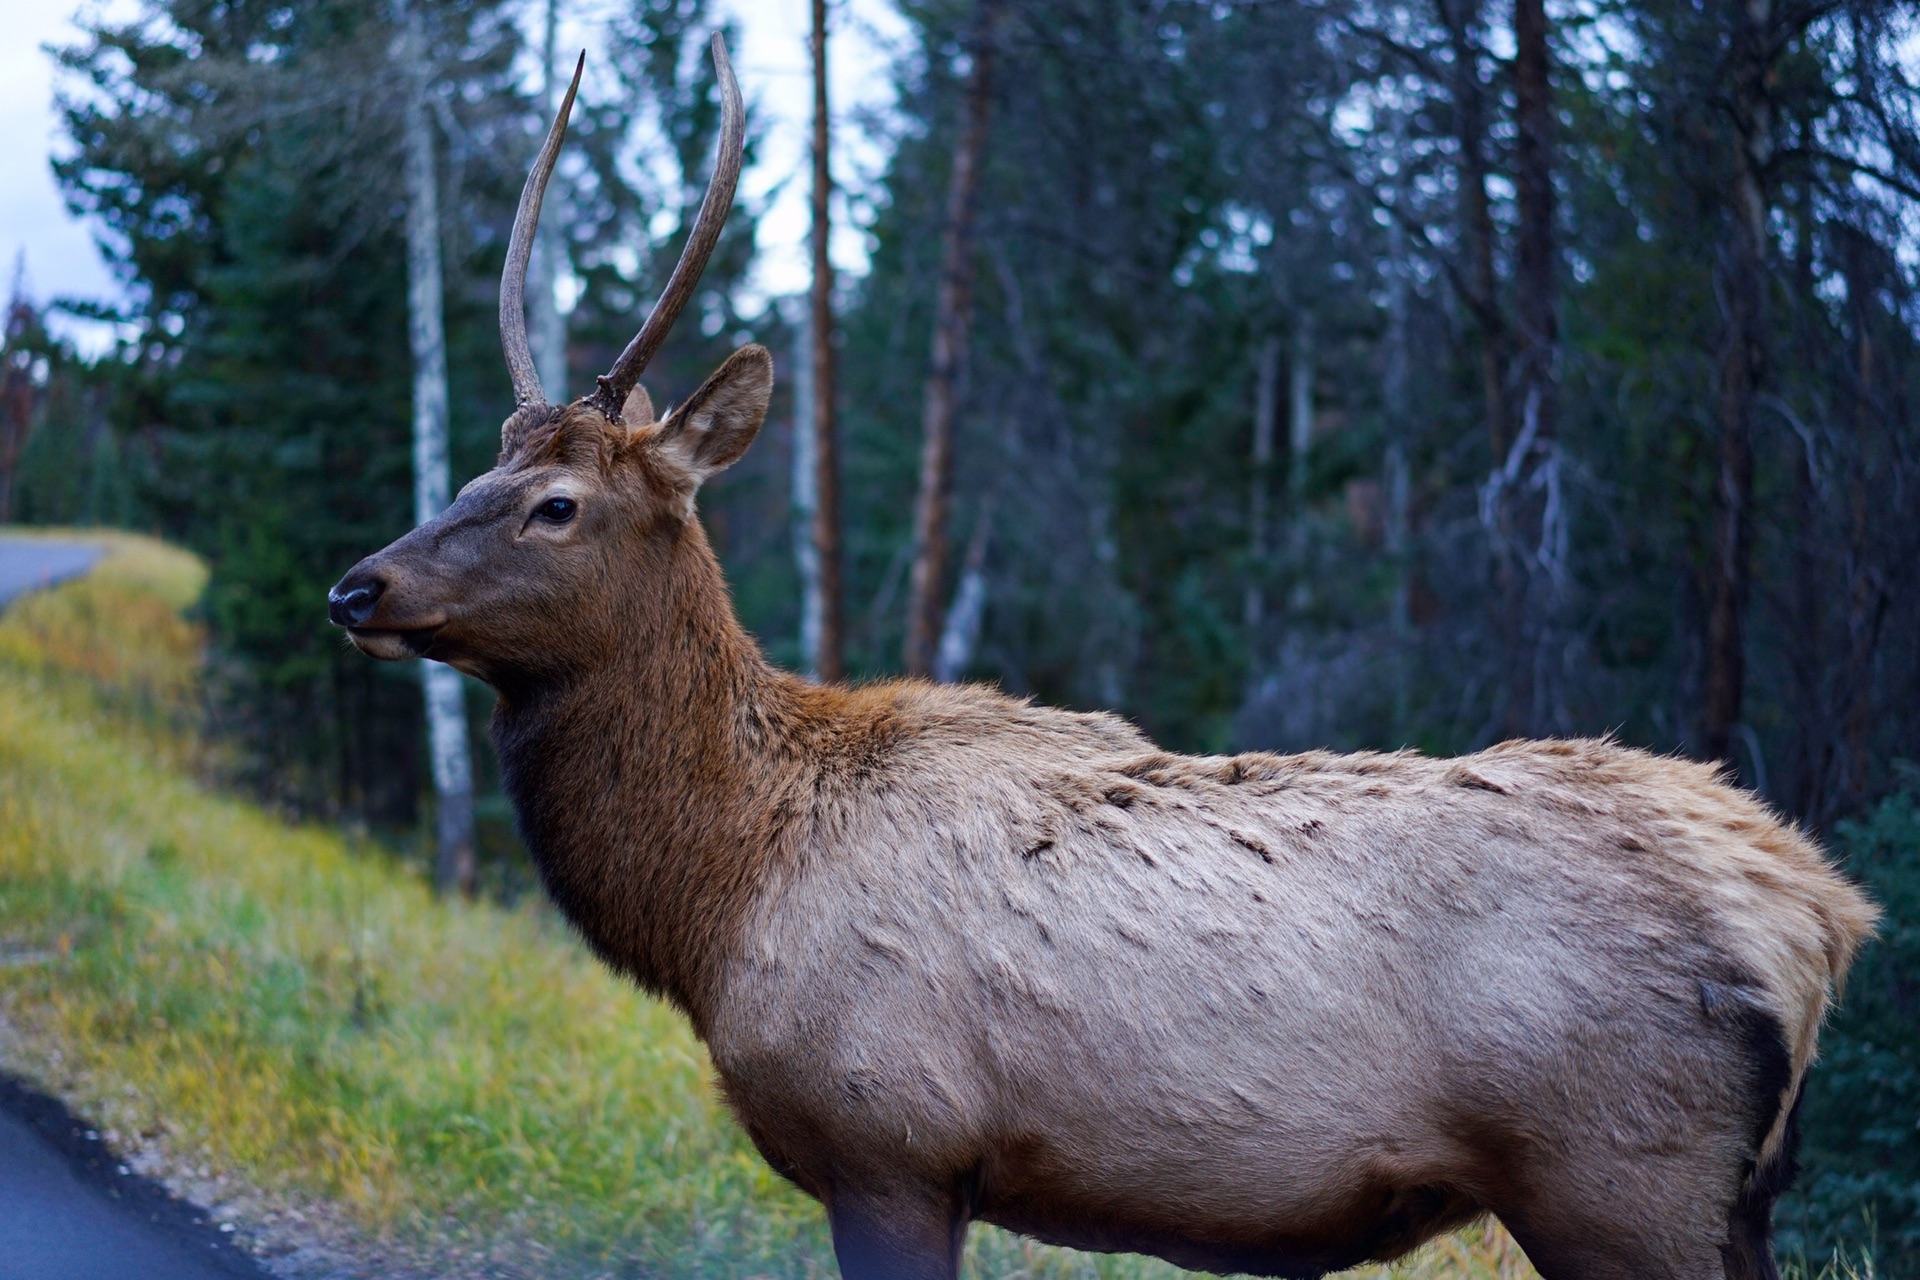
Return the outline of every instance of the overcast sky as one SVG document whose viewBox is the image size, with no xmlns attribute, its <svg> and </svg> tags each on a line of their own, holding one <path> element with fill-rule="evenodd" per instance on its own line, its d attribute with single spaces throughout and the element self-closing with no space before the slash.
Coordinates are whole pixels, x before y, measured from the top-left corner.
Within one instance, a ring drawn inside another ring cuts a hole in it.
<svg viewBox="0 0 1920 1280">
<path fill-rule="evenodd" d="M 8 32 L 0 42 L 0 250 L 9 282 L 17 256 L 24 251 L 30 296 L 39 301 L 60 297 L 118 300 L 123 290 L 95 249 L 90 228 L 67 213 L 48 165 L 56 140 L 52 63 L 42 46 L 75 42 L 74 16 L 100 10 L 126 15 L 139 10 L 130 0 L 3 0 Z M 812 99 L 806 41 L 811 0 L 717 0 L 722 11 L 734 15 L 742 37 L 732 56 L 745 94 L 759 106 L 766 133 L 758 165 L 742 177 L 742 196 L 756 200 L 778 187 L 775 202 L 760 222 L 756 290 L 771 295 L 803 289 L 807 282 L 807 138 Z M 907 29 L 886 0 L 836 0 L 831 53 L 835 118 L 851 119 L 865 109 L 890 105 L 889 61 Z M 562 0 L 561 46 L 588 49 L 590 66 L 599 50 L 598 29 L 620 0 Z M 836 177 L 843 183 L 873 176 L 884 159 L 883 143 L 842 125 L 837 134 Z M 841 270 L 865 270 L 865 238 L 840 220 L 832 254 Z M 75 340 L 98 350 L 108 335 L 56 320 Z M 527 3 L 529 25 L 539 10 Z"/>
</svg>

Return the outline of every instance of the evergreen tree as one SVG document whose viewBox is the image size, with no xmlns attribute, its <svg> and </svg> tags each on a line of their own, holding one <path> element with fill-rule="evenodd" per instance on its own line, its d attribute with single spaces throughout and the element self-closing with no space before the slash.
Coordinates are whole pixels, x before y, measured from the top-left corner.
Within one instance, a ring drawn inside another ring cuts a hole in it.
<svg viewBox="0 0 1920 1280">
<path fill-rule="evenodd" d="M 115 398 L 115 416 L 151 445 L 156 461 L 143 500 L 163 526 L 209 556 L 215 571 L 207 605 L 222 659 L 224 722 L 251 745 L 239 758 L 251 782 L 294 807 L 346 812 L 387 827 L 412 827 L 425 779 L 418 687 L 406 674 L 350 660 L 324 617 L 325 590 L 349 564 L 402 531 L 412 518 L 403 125 L 409 78 L 396 72 L 398 11 L 384 0 L 305 0 L 295 5 L 166 0 L 127 24 L 102 23 L 60 57 L 70 76 L 62 107 L 73 153 L 55 166 L 75 209 L 92 217 L 135 299 L 128 316 L 142 332 L 121 361 L 129 388 Z M 710 24 L 703 3 L 641 4 L 616 20 L 609 49 L 618 92 L 577 112 L 565 162 L 578 189 L 556 225 L 587 289 L 573 318 L 574 385 L 600 370 L 644 318 L 654 277 L 679 252 L 678 232 L 652 245 L 657 213 L 696 201 L 718 116 L 710 72 L 696 58 Z M 511 397 L 500 358 L 495 306 L 500 260 L 525 167 L 547 123 L 520 92 L 518 11 L 497 0 L 421 0 L 428 63 L 425 107 L 436 141 L 454 482 L 490 467 Z M 687 387 L 751 326 L 732 304 L 752 248 L 751 211 L 738 212 L 682 331 L 657 363 L 671 391 Z M 657 115 L 678 169 L 669 190 L 635 155 L 639 121 Z M 483 839 L 497 851 L 511 842 L 503 807 L 482 801 Z"/>
</svg>

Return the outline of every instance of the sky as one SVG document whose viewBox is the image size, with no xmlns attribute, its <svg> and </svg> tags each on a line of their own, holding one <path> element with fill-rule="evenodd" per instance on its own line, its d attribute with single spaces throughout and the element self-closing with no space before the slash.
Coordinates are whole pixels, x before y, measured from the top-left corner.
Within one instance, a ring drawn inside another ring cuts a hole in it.
<svg viewBox="0 0 1920 1280">
<path fill-rule="evenodd" d="M 0 0 L 9 35 L 0 42 L 0 246 L 8 283 L 24 251 L 27 291 L 38 302 L 57 296 L 117 299 L 123 292 L 95 248 L 88 228 L 68 214 L 48 164 L 56 125 L 52 101 L 53 67 L 42 45 L 72 42 L 74 3 Z M 108 337 L 97 329 L 77 334 L 69 323 L 66 331 L 94 347 Z"/>
<path fill-rule="evenodd" d="M 43 46 L 76 42 L 75 16 L 101 10 L 121 16 L 139 11 L 134 0 L 0 0 L 8 34 L 0 43 L 0 263 L 11 283 L 15 264 L 24 252 L 27 293 L 37 302 L 66 298 L 119 301 L 125 291 L 97 250 L 90 226 L 68 213 L 48 163 L 58 135 L 53 103 L 54 67 Z M 750 288 L 762 297 L 803 290 L 810 278 L 807 256 L 811 87 L 807 38 L 811 17 L 810 0 L 716 0 L 720 11 L 734 17 L 741 41 L 731 53 L 744 94 L 757 105 L 766 131 L 758 164 L 741 178 L 741 197 L 756 201 L 776 192 L 759 225 L 760 253 Z M 830 104 L 839 123 L 891 106 L 890 60 L 906 34 L 905 24 L 885 0 L 834 0 L 830 45 Z M 861 186 L 884 162 L 886 143 L 842 123 L 836 125 L 835 177 L 840 183 Z M 564 49 L 586 48 L 591 66 L 599 49 L 598 29 L 620 0 L 561 0 L 560 46 Z M 866 270 L 867 240 L 837 208 L 832 254 L 837 268 L 856 275 Z M 88 351 L 99 352 L 112 341 L 107 328 L 55 315 L 53 326 Z M 529 2 L 525 9 L 529 35 L 541 9 Z"/>
</svg>

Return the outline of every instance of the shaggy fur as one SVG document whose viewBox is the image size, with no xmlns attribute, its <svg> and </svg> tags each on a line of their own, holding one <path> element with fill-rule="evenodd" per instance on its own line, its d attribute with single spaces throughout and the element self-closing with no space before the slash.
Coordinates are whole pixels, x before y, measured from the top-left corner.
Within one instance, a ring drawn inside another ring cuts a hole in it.
<svg viewBox="0 0 1920 1280">
<path fill-rule="evenodd" d="M 744 452 L 764 414 L 772 373 L 765 351 L 748 347 L 662 423 L 636 402 L 617 425 L 578 404 L 511 427 L 508 452 L 443 515 L 360 565 L 335 590 L 381 592 L 355 642 L 378 657 L 428 655 L 486 679 L 501 693 L 493 732 L 527 841 L 554 898 L 606 962 L 683 1007 L 710 1049 L 734 1112 L 771 1164 L 827 1205 L 848 1277 L 952 1277 L 965 1224 L 974 1217 L 1082 1248 L 1150 1252 L 1194 1268 L 1304 1277 L 1387 1257 L 1489 1211 L 1510 1228 L 1544 1277 L 1771 1277 L 1767 1217 L 1791 1167 L 1790 1117 L 1825 1010 L 1875 912 L 1806 839 L 1708 767 L 1596 741 L 1508 743 L 1460 760 L 1401 754 L 1186 757 L 1163 753 L 1117 717 L 1040 708 L 980 687 L 817 687 L 771 667 L 741 629 L 691 502 L 700 481 Z M 553 495 L 579 504 L 564 525 L 538 514 Z"/>
</svg>

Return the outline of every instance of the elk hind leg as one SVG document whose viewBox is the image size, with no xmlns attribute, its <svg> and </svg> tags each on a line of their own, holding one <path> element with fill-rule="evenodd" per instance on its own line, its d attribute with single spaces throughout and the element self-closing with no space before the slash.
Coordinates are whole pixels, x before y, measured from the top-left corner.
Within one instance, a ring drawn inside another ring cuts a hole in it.
<svg viewBox="0 0 1920 1280">
<path fill-rule="evenodd" d="M 1735 1169 L 1715 1145 L 1622 1159 L 1618 1152 L 1595 1149 L 1535 1163 L 1489 1205 L 1545 1280 L 1731 1280 L 1723 1265 Z"/>
<path fill-rule="evenodd" d="M 1671 1231 L 1670 1224 L 1642 1221 L 1632 1224 L 1607 1214 L 1597 1221 L 1566 1213 L 1545 1214 L 1511 1213 L 1496 1215 L 1515 1238 L 1543 1280 L 1730 1280 L 1731 1273 L 1723 1271 L 1723 1248 L 1691 1226 Z"/>
</svg>

